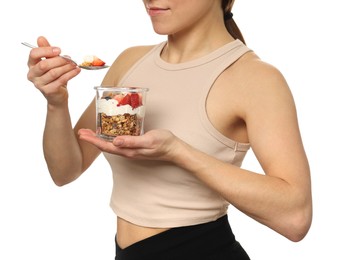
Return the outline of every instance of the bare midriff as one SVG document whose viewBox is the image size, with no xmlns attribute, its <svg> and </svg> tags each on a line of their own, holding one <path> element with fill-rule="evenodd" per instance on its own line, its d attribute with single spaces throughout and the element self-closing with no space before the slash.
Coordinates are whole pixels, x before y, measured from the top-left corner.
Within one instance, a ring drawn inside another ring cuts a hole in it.
<svg viewBox="0 0 344 260">
<path fill-rule="evenodd" d="M 140 226 L 136 225 L 125 220 L 121 218 L 117 217 L 117 230 L 116 239 L 119 247 L 123 249 L 137 242 L 158 234 L 163 232 L 169 229 L 170 228 L 152 228 Z"/>
</svg>

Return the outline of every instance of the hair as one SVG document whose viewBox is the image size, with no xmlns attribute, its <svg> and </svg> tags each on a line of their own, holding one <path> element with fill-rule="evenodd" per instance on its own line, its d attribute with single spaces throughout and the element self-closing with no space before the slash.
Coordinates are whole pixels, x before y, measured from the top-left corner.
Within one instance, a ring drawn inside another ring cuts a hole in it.
<svg viewBox="0 0 344 260">
<path fill-rule="evenodd" d="M 242 34 L 240 30 L 232 17 L 231 19 L 224 19 L 225 25 L 227 30 L 234 39 L 238 39 L 242 41 L 245 45 L 246 44 Z M 232 8 L 234 4 L 235 0 L 222 0 L 222 7 L 224 14 L 224 15 L 232 13 Z"/>
</svg>

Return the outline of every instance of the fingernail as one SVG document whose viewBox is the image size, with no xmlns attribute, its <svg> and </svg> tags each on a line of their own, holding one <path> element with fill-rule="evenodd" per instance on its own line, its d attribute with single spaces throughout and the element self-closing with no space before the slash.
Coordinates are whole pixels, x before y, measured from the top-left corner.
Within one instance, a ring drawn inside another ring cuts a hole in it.
<svg viewBox="0 0 344 260">
<path fill-rule="evenodd" d="M 119 146 L 121 146 L 124 142 L 124 140 L 122 139 L 117 139 L 117 137 L 114 141 L 114 145 Z"/>
<path fill-rule="evenodd" d="M 53 53 L 58 53 L 56 54 L 60 53 L 60 48 L 56 47 L 53 48 Z"/>
</svg>

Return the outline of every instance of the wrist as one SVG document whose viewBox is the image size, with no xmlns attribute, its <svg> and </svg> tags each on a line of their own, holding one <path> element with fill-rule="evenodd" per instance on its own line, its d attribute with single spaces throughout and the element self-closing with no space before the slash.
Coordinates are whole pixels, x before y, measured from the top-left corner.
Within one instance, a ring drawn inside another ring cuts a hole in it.
<svg viewBox="0 0 344 260">
<path fill-rule="evenodd" d="M 177 146 L 173 149 L 174 153 L 173 162 L 180 167 L 185 169 L 193 173 L 197 173 L 198 172 L 203 168 L 205 167 L 206 158 L 205 158 L 207 155 L 198 150 L 181 140 L 179 140 L 176 145 Z"/>
<path fill-rule="evenodd" d="M 66 100 L 62 102 L 49 102 L 48 100 L 47 105 L 47 110 L 50 111 L 57 111 L 68 110 L 68 100 Z"/>
</svg>

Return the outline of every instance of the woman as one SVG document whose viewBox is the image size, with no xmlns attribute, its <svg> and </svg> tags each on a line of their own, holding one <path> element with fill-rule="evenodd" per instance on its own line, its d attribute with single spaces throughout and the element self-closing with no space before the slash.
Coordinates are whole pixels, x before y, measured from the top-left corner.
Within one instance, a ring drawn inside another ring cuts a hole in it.
<svg viewBox="0 0 344 260">
<path fill-rule="evenodd" d="M 68 108 L 67 82 L 79 74 L 80 68 L 59 57 L 60 49 L 51 46 L 43 36 L 38 38 L 39 47 L 31 51 L 28 63 L 29 69 L 28 78 L 44 95 L 48 103 L 46 124 L 44 134 L 44 154 L 52 178 L 57 185 L 62 186 L 75 180 L 88 168 L 102 151 L 113 169 L 114 183 L 111 205 L 117 216 L 116 259 L 250 259 L 245 251 L 235 239 L 227 219 L 227 207 L 231 204 L 252 218 L 292 241 L 301 241 L 311 227 L 312 207 L 310 172 L 298 126 L 296 111 L 291 92 L 282 74 L 274 67 L 264 62 L 244 44 L 244 40 L 233 19 L 231 12 L 234 0 L 142 0 L 156 33 L 167 36 L 167 41 L 154 46 L 129 47 L 116 59 L 101 84 L 105 86 L 138 86 L 150 88 L 144 136 L 119 136 L 109 143 L 95 136 L 95 106 L 93 100 L 73 128 L 71 124 Z M 243 158 L 251 146 L 265 174 L 260 174 L 240 168 Z"/>
</svg>

